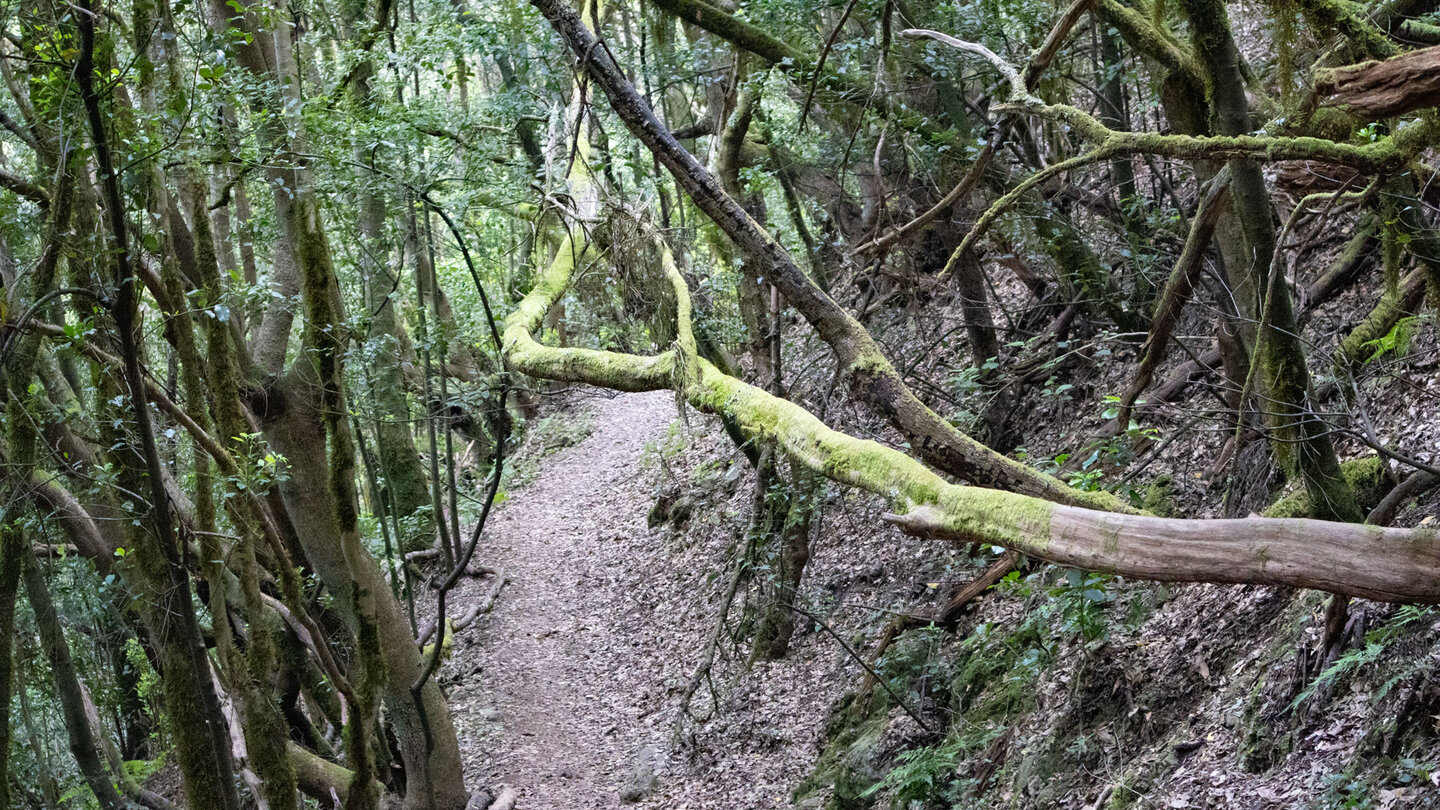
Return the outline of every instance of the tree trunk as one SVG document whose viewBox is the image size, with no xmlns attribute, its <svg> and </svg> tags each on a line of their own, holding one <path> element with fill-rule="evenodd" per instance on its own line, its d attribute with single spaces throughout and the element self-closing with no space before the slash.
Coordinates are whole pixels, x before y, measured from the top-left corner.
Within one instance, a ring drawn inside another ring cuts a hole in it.
<svg viewBox="0 0 1440 810">
<path fill-rule="evenodd" d="M 87 716 L 82 688 L 43 573 L 33 555 L 27 549 L 21 560 L 28 596 L 34 611 L 43 649 L 50 665 L 69 738 L 70 749 L 87 784 L 103 810 L 125 810 L 131 806 L 115 788 L 115 776 L 105 767 L 95 730 Z"/>
<path fill-rule="evenodd" d="M 1405 53 L 1383 62 L 1364 62 L 1344 68 L 1329 69 L 1316 75 L 1315 91 L 1325 99 L 1326 104 L 1336 105 L 1363 121 L 1376 121 L 1440 105 L 1440 46 Z"/>
<path fill-rule="evenodd" d="M 24 539 L 14 521 L 8 519 L 5 525 L 0 527 L 0 808 L 10 808 L 10 787 L 9 761 L 11 734 L 10 713 L 12 689 L 15 679 L 13 675 L 14 653 L 14 614 L 21 567 L 25 564 L 21 556 L 30 556 L 24 545 Z"/>
<path fill-rule="evenodd" d="M 795 626 L 795 603 L 805 567 L 810 558 L 809 539 L 811 526 L 823 489 L 817 477 L 799 465 L 792 463 L 789 481 L 779 469 L 779 460 L 772 451 L 771 470 L 763 476 L 757 468 L 756 514 L 758 519 L 752 530 L 765 532 L 762 540 L 754 545 L 768 560 L 768 573 L 761 583 L 760 619 L 754 635 L 752 659 L 779 660 L 787 652 Z M 760 489 L 768 477 L 770 486 Z"/>
<path fill-rule="evenodd" d="M 162 675 L 187 795 L 196 803 L 219 810 L 239 810 L 228 736 L 193 607 L 189 577 L 174 528 L 162 462 L 156 444 L 149 413 L 139 345 L 139 281 L 133 269 L 125 207 L 113 164 L 99 97 L 94 86 L 95 16 L 87 6 L 77 18 L 81 46 L 75 74 L 84 102 L 114 258 L 114 280 L 117 297 L 111 308 L 118 335 L 134 435 L 121 436 L 110 446 L 118 447 L 131 491 L 149 491 L 151 499 L 149 529 L 132 532 L 139 550 L 135 569 L 140 572 L 149 622 L 163 658 Z"/>
<path fill-rule="evenodd" d="M 1291 474 L 1300 476 L 1310 494 L 1315 517 L 1357 523 L 1364 518 L 1342 474 L 1326 423 L 1311 408 L 1308 368 L 1284 274 L 1271 269 L 1276 249 L 1275 229 L 1267 184 L 1258 163 L 1248 158 L 1230 159 L 1232 202 L 1240 227 L 1244 251 L 1226 266 L 1243 317 L 1256 312 L 1263 327 L 1254 347 L 1255 362 L 1260 363 L 1260 386 L 1275 453 Z M 1221 0 L 1183 0 L 1201 61 L 1210 79 L 1210 98 L 1217 134 L 1230 136 L 1251 132 L 1248 101 L 1227 13 Z"/>
<path fill-rule="evenodd" d="M 406 522 L 407 531 L 399 540 L 403 551 L 414 551 L 429 547 L 434 538 L 434 522 L 440 514 L 430 510 L 431 500 L 424 469 L 411 428 L 411 413 L 406 390 L 402 360 L 410 341 L 395 305 L 401 298 L 400 274 L 389 271 L 389 246 L 385 237 L 386 203 L 376 185 L 383 181 L 381 174 L 367 169 L 356 192 L 360 239 L 358 264 L 365 292 L 371 345 L 368 374 L 376 410 L 374 428 L 381 469 L 385 471 L 384 485 L 398 517 Z M 359 117 L 368 118 L 374 114 L 372 81 L 376 70 L 367 55 L 353 70 L 349 92 Z M 368 168 L 376 153 L 357 144 L 355 153 L 357 163 Z M 348 19 L 349 26 L 368 25 L 368 19 Z"/>
<path fill-rule="evenodd" d="M 319 383 L 309 376 L 303 363 L 283 376 L 270 396 L 278 407 L 274 413 L 262 414 L 264 431 L 272 447 L 288 461 L 288 477 L 280 486 L 307 558 L 335 599 L 352 633 L 361 634 L 363 624 L 371 624 L 385 680 L 379 686 L 400 746 L 400 754 L 406 770 L 406 810 L 461 810 L 467 803 L 459 750 L 446 700 L 433 680 L 424 687 L 424 709 L 433 737 L 433 748 L 427 747 L 419 714 L 408 688 L 420 671 L 422 661 L 402 605 L 392 596 L 380 565 L 358 544 L 353 522 L 347 527 L 339 518 L 342 508 L 333 489 L 322 482 L 331 481 L 331 460 L 327 452 Z M 356 615 L 354 605 L 364 605 L 370 615 Z M 353 499 L 343 508 L 354 510 L 353 482 L 347 498 Z"/>
</svg>

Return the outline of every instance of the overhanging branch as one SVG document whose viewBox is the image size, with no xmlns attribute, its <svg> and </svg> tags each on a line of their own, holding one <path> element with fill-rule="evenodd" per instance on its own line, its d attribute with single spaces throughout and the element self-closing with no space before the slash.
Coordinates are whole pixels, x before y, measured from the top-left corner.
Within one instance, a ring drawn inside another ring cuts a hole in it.
<svg viewBox="0 0 1440 810">
<path fill-rule="evenodd" d="M 801 465 L 836 482 L 862 489 L 886 499 L 895 513 L 888 519 L 909 533 L 961 542 L 993 544 L 1063 565 L 1150 580 L 1282 585 L 1312 588 L 1385 601 L 1440 603 L 1440 543 L 1433 528 L 1390 529 L 1314 520 L 1252 518 L 1239 520 L 1179 520 L 1120 514 L 1056 504 L 1040 498 L 948 483 L 916 459 L 873 441 L 859 439 L 831 429 L 804 408 L 727 375 L 703 359 L 696 359 L 693 374 L 676 374 L 676 350 L 653 356 L 543 346 L 532 337 L 548 310 L 568 289 L 577 259 L 590 255 L 591 246 L 567 240 L 557 257 L 505 324 L 505 352 L 512 369 L 534 376 L 630 391 L 678 389 L 688 403 L 702 412 L 732 417 L 750 437 L 776 442 Z M 689 295 L 678 273 L 668 274 L 682 301 Z"/>
<path fill-rule="evenodd" d="M 1295 160 L 1312 160 L 1351 167 L 1365 174 L 1385 174 L 1402 167 L 1419 152 L 1431 145 L 1440 126 L 1434 118 L 1408 123 L 1391 137 L 1360 145 L 1319 138 L 1263 135 L 1203 136 L 1122 131 L 1109 128 L 1092 115 L 1071 105 L 1031 102 L 997 105 L 997 111 L 1023 112 L 1065 123 L 1078 135 L 1095 146 L 1090 152 L 1050 166 L 1027 179 L 989 206 L 953 252 L 939 279 L 947 279 L 965 251 L 972 249 L 989 227 L 1029 189 L 1058 173 L 1119 156 L 1143 154 L 1183 160 L 1215 160 L 1245 158 L 1268 162 Z"/>
</svg>

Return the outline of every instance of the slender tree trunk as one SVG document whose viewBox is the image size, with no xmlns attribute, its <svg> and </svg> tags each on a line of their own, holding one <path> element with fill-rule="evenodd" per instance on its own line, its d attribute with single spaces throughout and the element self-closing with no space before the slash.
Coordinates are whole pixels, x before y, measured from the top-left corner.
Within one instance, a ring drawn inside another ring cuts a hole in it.
<svg viewBox="0 0 1440 810">
<path fill-rule="evenodd" d="M 43 649 L 50 665 L 69 738 L 70 748 L 81 773 L 103 810 L 125 809 L 131 806 L 115 788 L 115 776 L 105 767 L 95 730 L 87 716 L 82 688 L 43 573 L 33 555 L 26 550 L 21 560 L 28 597 L 34 611 Z"/>
<path fill-rule="evenodd" d="M 1256 161 L 1238 157 L 1229 161 L 1234 211 L 1239 222 L 1244 250 L 1238 261 L 1226 262 L 1232 289 L 1241 302 L 1241 314 L 1258 313 L 1263 328 L 1256 338 L 1255 361 L 1260 363 L 1261 390 L 1273 448 L 1290 473 L 1299 476 L 1310 494 L 1314 517 L 1349 522 L 1364 520 L 1353 491 L 1342 475 L 1327 425 L 1314 411 L 1310 399 L 1308 368 L 1284 273 L 1271 271 L 1276 248 L 1276 236 L 1267 183 Z M 1225 5 L 1219 0 L 1182 0 L 1198 51 L 1211 85 L 1210 98 L 1217 134 L 1233 136 L 1250 132 L 1248 100 Z"/>
<path fill-rule="evenodd" d="M 810 558 L 809 540 L 814 517 L 824 490 L 820 478 L 797 464 L 791 463 L 789 480 L 778 470 L 778 459 L 772 458 L 773 471 L 763 477 L 757 470 L 757 514 L 764 516 L 765 522 L 754 529 L 765 531 L 770 573 L 761 586 L 763 595 L 760 608 L 760 620 L 754 635 L 752 659 L 778 660 L 787 653 L 796 622 L 795 604 L 805 568 Z M 770 486 L 760 489 L 766 478 L 770 479 Z M 764 552 L 766 546 L 756 544 Z"/>
<path fill-rule="evenodd" d="M 48 737 L 35 724 L 27 686 L 22 679 L 19 684 L 18 695 L 22 721 L 39 774 L 39 791 L 46 810 L 57 810 L 61 807 L 60 792 L 52 771 L 49 754 L 44 742 Z M 17 655 L 21 672 L 26 671 L 24 664 L 29 660 L 29 653 Z"/>
<path fill-rule="evenodd" d="M 304 482 L 332 480 L 318 385 L 301 377 L 306 372 L 301 365 L 282 378 L 272 396 L 284 401 L 283 407 L 263 424 L 272 447 L 288 460 L 288 478 L 280 484 L 308 560 L 333 594 L 352 632 L 371 635 L 372 654 L 383 663 L 384 682 L 378 684 L 398 740 L 406 775 L 406 807 L 410 810 L 461 810 L 469 799 L 464 789 L 459 748 L 449 710 L 437 684 L 432 680 L 424 689 L 424 705 L 433 738 L 433 747 L 427 747 L 419 715 L 408 689 L 421 668 L 421 657 L 402 605 L 392 597 L 382 569 L 358 543 L 357 526 L 340 522 L 341 509 L 354 510 L 354 483 L 343 484 L 345 501 L 337 501 L 337 490 Z M 369 615 L 356 615 L 356 604 Z"/>
<path fill-rule="evenodd" d="M 385 237 L 386 203 L 378 186 L 383 177 L 370 166 L 380 148 L 355 144 L 355 159 L 365 170 L 356 191 L 356 203 L 360 236 L 359 265 L 369 319 L 369 338 L 372 343 L 369 367 L 376 410 L 374 426 L 377 450 L 386 474 L 384 484 L 399 518 L 407 521 L 407 530 L 400 543 L 403 551 L 417 551 L 432 544 L 437 513 L 428 510 L 431 504 L 424 467 L 415 444 L 403 370 L 402 359 L 410 341 L 395 305 L 401 298 L 401 275 L 388 270 L 389 246 Z M 374 117 L 374 64 L 367 54 L 353 70 L 348 93 L 362 121 Z M 363 3 L 347 6 L 347 25 L 352 29 L 370 24 L 363 14 Z"/>
<path fill-rule="evenodd" d="M 238 810 L 239 800 L 234 784 L 234 770 L 225 723 L 193 609 L 189 577 L 174 528 L 164 474 L 151 423 L 139 344 L 139 281 L 133 270 L 124 204 L 113 165 L 100 99 L 94 87 L 95 15 L 88 2 L 76 19 L 80 32 L 80 55 L 75 72 L 86 111 L 113 249 L 116 299 L 112 307 L 138 448 L 128 436 L 121 442 L 122 452 L 134 459 L 121 464 L 131 469 L 135 490 L 150 489 L 150 531 L 134 532 L 140 546 L 139 565 L 148 584 L 152 628 L 162 651 L 164 687 L 179 750 L 179 758 L 188 796 L 198 804 L 223 810 Z"/>
<path fill-rule="evenodd" d="M 4 526 L 0 526 L 0 808 L 10 808 L 10 789 L 9 758 L 11 738 L 10 710 L 13 683 L 14 641 L 14 614 L 23 555 L 29 554 L 23 545 L 24 539 L 12 520 L 7 520 Z"/>
<path fill-rule="evenodd" d="M 760 584 L 759 622 L 754 637 L 753 658 L 773 660 L 784 656 L 794 629 L 793 603 L 809 555 L 808 540 L 814 488 L 810 478 L 796 475 L 789 481 L 781 470 L 779 449 L 772 443 L 761 450 L 756 467 L 756 490 L 751 528 L 753 539 L 751 545 L 772 562 Z M 783 341 L 778 293 L 749 261 L 738 270 L 737 295 L 758 384 L 778 396 L 785 396 L 780 348 Z M 758 222 L 764 223 L 766 214 L 761 196 L 747 193 L 738 175 L 743 146 L 759 102 L 758 92 L 742 84 L 731 117 L 724 123 L 715 162 L 717 176 L 731 198 L 743 200 L 748 213 Z M 726 238 L 715 234 L 713 240 L 718 255 L 727 259 L 732 252 Z M 744 57 L 736 81 L 744 82 Z"/>
</svg>

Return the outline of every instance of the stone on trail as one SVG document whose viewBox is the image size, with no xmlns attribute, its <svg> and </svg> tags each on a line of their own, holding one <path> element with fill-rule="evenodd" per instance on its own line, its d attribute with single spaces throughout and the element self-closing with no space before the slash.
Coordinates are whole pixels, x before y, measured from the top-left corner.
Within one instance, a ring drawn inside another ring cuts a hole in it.
<svg viewBox="0 0 1440 810">
<path fill-rule="evenodd" d="M 632 764 L 632 771 L 630 779 L 620 793 L 620 799 L 627 803 L 639 802 L 653 791 L 658 780 L 658 772 L 664 761 L 664 753 L 661 747 L 654 743 L 648 743 L 638 748 Z"/>
</svg>

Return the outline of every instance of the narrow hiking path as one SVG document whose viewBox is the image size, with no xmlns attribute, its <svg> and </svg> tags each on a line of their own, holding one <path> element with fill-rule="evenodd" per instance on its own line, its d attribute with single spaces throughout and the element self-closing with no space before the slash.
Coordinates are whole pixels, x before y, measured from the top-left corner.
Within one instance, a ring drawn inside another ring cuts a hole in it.
<svg viewBox="0 0 1440 810">
<path fill-rule="evenodd" d="M 493 611 L 475 630 L 458 635 L 449 668 L 457 725 L 466 755 L 467 781 L 476 786 L 508 785 L 519 790 L 522 810 L 618 807 L 637 751 L 644 745 L 664 742 L 665 690 L 645 658 L 653 637 L 653 597 L 632 578 L 636 560 L 654 559 L 656 541 L 645 525 L 652 492 L 640 464 L 647 443 L 663 437 L 676 414 L 673 395 L 660 392 L 598 399 L 586 405 L 593 427 L 587 439 L 544 458 L 540 474 L 531 484 L 511 492 L 487 529 L 476 559 L 510 578 Z M 490 588 L 489 580 L 465 582 L 456 602 L 455 616 Z"/>
</svg>

